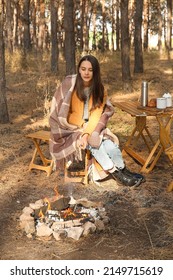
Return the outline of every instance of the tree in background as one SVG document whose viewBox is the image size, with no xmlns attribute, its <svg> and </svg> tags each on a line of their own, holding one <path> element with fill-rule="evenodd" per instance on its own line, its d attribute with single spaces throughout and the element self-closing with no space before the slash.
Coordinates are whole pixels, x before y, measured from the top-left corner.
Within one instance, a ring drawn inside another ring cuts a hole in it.
<svg viewBox="0 0 173 280">
<path fill-rule="evenodd" d="M 75 52 L 75 43 L 74 24 L 74 4 L 72 0 L 64 0 L 64 20 L 65 38 L 65 45 L 64 52 L 66 64 L 66 75 L 72 74 L 76 73 L 76 69 Z"/>
<path fill-rule="evenodd" d="M 167 0 L 167 33 L 166 42 L 166 46 L 167 50 L 170 50 L 172 47 L 171 36 L 172 38 L 172 31 L 171 33 L 172 29 L 172 0 Z"/>
<path fill-rule="evenodd" d="M 23 40 L 24 54 L 26 54 L 31 50 L 31 46 L 30 31 L 30 15 L 29 17 L 30 9 L 30 0 L 24 0 L 23 11 L 23 20 L 24 32 L 23 36 L 24 34 Z"/>
<path fill-rule="evenodd" d="M 160 13 L 159 11 L 158 16 L 159 25 L 158 29 L 158 49 L 161 53 L 162 49 L 162 14 L 161 5 L 161 1 L 159 0 L 158 4 L 159 8 Z"/>
<path fill-rule="evenodd" d="M 143 46 L 145 52 L 148 48 L 148 44 L 149 40 L 148 35 L 149 37 L 149 0 L 144 0 L 143 5 L 144 5 L 143 10 L 143 32 L 144 30 L 143 34 L 144 32 L 143 39 Z"/>
<path fill-rule="evenodd" d="M 12 24 L 11 26 L 12 16 L 11 1 L 12 0 L 8 0 L 6 4 L 6 21 L 7 37 L 8 37 L 7 42 L 7 46 L 9 53 L 12 53 L 13 51 L 12 32 Z"/>
<path fill-rule="evenodd" d="M 57 0 L 53 2 L 49 0 L 5 0 L 5 16 L 6 20 L 5 25 L 6 39 L 5 43 L 7 48 L 10 52 L 18 47 L 20 49 L 25 45 L 26 49 L 30 50 L 30 46 L 32 43 L 32 48 L 38 52 L 50 51 L 51 25 L 51 9 L 55 2 L 58 7 L 57 8 L 58 17 L 53 20 L 57 22 L 57 33 L 59 50 L 64 47 L 64 43 L 65 33 L 63 25 L 64 19 L 64 10 L 65 0 Z M 122 1 L 118 0 L 73 0 L 74 8 L 74 19 L 75 41 L 77 49 L 81 51 L 91 51 L 92 44 L 95 50 L 101 49 L 101 51 L 116 49 L 115 51 L 120 49 L 120 41 L 121 39 L 119 35 L 121 31 L 119 22 L 121 15 L 119 8 Z M 149 50 L 150 46 L 150 40 L 151 36 L 158 35 L 158 49 L 164 39 L 164 45 L 171 51 L 172 17 L 172 0 L 143 0 L 143 11 L 142 36 L 143 50 Z M 129 0 L 129 19 L 131 42 L 134 42 L 134 0 Z"/>
<path fill-rule="evenodd" d="M 5 70 L 5 58 L 4 39 L 4 17 L 4 0 L 0 0 L 0 123 L 7 123 L 9 122 L 9 118 L 7 106 L 6 93 L 6 89 Z"/>
<path fill-rule="evenodd" d="M 129 27 L 128 12 L 128 8 L 129 0 L 122 0 L 121 3 L 120 10 L 121 8 L 121 52 L 122 70 L 122 79 L 124 83 L 123 86 L 124 86 L 124 90 L 131 91 L 131 82 L 130 63 L 130 46 Z"/>
<path fill-rule="evenodd" d="M 120 12 L 120 0 L 117 0 L 116 3 L 116 50 L 119 51 L 120 51 L 120 14 L 119 16 Z"/>
<path fill-rule="evenodd" d="M 50 56 L 50 68 L 52 72 L 58 71 L 59 57 L 61 53 L 61 58 L 66 60 L 67 73 L 71 73 L 75 72 L 75 60 L 76 50 L 80 53 L 85 52 L 100 51 L 104 53 L 106 51 L 121 51 L 122 63 L 122 81 L 130 81 L 130 51 L 135 50 L 135 59 L 134 72 L 142 72 L 142 59 L 145 51 L 149 51 L 154 48 L 158 50 L 167 50 L 168 58 L 172 47 L 172 43 L 171 39 L 172 33 L 172 0 L 143 0 L 143 5 L 140 1 L 132 0 L 70 0 L 72 1 L 60 0 L 4 0 L 4 11 L 5 21 L 4 25 L 5 41 L 5 48 L 12 56 L 16 50 L 20 53 L 23 49 L 22 66 L 27 66 L 27 55 L 32 48 L 32 54 L 36 55 L 43 62 L 45 54 Z M 143 8 L 142 23 L 138 11 L 138 7 Z M 126 4 L 126 10 L 119 9 Z M 73 13 L 70 13 L 71 9 L 71 5 L 73 5 Z M 134 2 L 136 4 L 136 14 Z M 128 37 L 124 36 L 128 33 Z"/>
<path fill-rule="evenodd" d="M 58 57 L 59 53 L 58 48 L 57 31 L 57 25 L 58 21 L 57 20 L 58 2 L 55 0 L 51 0 L 51 71 L 55 73 L 58 72 Z"/>
<path fill-rule="evenodd" d="M 134 66 L 134 73 L 143 73 L 143 59 L 142 42 L 142 20 L 143 4 L 143 0 L 135 0 L 135 15 L 134 20 L 135 24 L 134 41 L 134 59 L 135 57 Z"/>
<path fill-rule="evenodd" d="M 38 21 L 38 49 L 41 54 L 46 48 L 46 28 L 45 11 L 45 1 L 43 0 L 38 0 L 38 10 L 39 14 Z"/>
</svg>

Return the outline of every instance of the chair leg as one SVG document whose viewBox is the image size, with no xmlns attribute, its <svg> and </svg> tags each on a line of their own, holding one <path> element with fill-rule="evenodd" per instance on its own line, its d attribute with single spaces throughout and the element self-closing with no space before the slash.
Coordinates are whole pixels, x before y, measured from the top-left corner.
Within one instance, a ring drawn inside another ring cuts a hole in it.
<svg viewBox="0 0 173 280">
<path fill-rule="evenodd" d="M 90 154 L 91 153 L 87 150 L 85 154 L 85 160 L 84 158 L 85 164 L 84 170 L 78 171 L 70 171 L 68 170 L 66 162 L 64 164 L 64 182 L 80 182 L 86 185 L 88 184 L 88 161 Z"/>
</svg>

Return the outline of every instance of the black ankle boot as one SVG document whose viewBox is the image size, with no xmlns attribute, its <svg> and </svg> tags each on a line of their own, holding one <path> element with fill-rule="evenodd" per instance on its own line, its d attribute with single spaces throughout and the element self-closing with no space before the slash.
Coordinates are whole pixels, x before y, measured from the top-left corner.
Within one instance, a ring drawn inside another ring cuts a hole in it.
<svg viewBox="0 0 173 280">
<path fill-rule="evenodd" d="M 141 182 L 142 180 L 138 178 L 133 177 L 124 173 L 123 174 L 123 170 L 117 170 L 112 173 L 111 174 L 113 178 L 114 179 L 119 183 L 123 184 L 122 185 L 131 187 L 134 186 L 138 186 Z"/>
<path fill-rule="evenodd" d="M 145 177 L 141 174 L 132 172 L 125 167 L 122 169 L 122 172 L 126 175 L 140 179 L 141 179 L 141 182 L 145 182 L 146 181 Z"/>
</svg>

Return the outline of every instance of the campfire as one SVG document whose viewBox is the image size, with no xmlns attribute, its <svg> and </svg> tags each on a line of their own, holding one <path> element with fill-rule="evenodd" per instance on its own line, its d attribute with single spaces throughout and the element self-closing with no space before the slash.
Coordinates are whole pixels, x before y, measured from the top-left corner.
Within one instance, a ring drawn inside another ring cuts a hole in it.
<svg viewBox="0 0 173 280">
<path fill-rule="evenodd" d="M 85 198 L 75 199 L 71 196 L 64 196 L 60 195 L 56 191 L 56 195 L 50 198 L 46 198 L 38 200 L 34 203 L 30 203 L 29 206 L 24 208 L 20 217 L 20 226 L 27 236 L 29 238 L 37 237 L 45 239 L 45 238 L 50 239 L 53 237 L 57 240 L 59 240 L 66 237 L 70 237 L 77 240 L 82 236 L 86 236 L 90 233 L 93 233 L 97 231 L 102 231 L 105 229 L 105 225 L 110 221 L 103 206 L 100 202 L 96 202 L 90 201 Z"/>
</svg>

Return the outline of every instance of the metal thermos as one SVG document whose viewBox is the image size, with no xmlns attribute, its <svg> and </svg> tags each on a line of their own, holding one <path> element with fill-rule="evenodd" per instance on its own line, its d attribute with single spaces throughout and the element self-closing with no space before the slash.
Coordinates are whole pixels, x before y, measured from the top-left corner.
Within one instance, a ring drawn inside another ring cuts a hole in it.
<svg viewBox="0 0 173 280">
<path fill-rule="evenodd" d="M 143 81 L 141 87 L 141 106 L 145 106 L 144 107 L 148 105 L 148 82 L 147 81 Z"/>
</svg>

